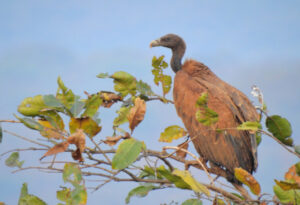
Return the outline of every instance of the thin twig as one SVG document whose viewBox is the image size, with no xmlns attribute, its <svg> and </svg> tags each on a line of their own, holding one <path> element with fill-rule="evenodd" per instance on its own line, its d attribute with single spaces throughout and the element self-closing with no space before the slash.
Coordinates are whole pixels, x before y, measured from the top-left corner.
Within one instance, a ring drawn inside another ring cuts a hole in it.
<svg viewBox="0 0 300 205">
<path fill-rule="evenodd" d="M 0 120 L 0 122 L 14 123 L 22 123 L 20 121 L 12 120 Z"/>
<path fill-rule="evenodd" d="M 299 154 L 296 152 L 290 149 L 283 143 L 278 139 L 271 134 L 263 130 L 259 130 L 260 133 L 261 131 L 261 133 L 266 135 L 270 137 L 280 144 L 281 146 L 289 152 L 295 155 L 299 158 L 300 158 L 300 154 Z"/>
<path fill-rule="evenodd" d="M 101 152 L 108 162 L 111 163 L 111 161 L 108 157 L 102 150 L 94 140 L 90 137 L 89 138 L 100 152 Z"/>
<path fill-rule="evenodd" d="M 29 142 L 39 145 L 45 147 L 50 148 L 50 146 L 43 144 L 27 138 L 12 132 L 5 130 L 2 131 L 4 132 L 17 137 Z"/>
</svg>

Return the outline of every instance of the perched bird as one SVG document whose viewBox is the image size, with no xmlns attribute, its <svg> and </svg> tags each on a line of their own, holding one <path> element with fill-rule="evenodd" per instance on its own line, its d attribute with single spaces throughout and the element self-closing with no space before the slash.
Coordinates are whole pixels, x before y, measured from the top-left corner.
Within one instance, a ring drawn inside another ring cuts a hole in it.
<svg viewBox="0 0 300 205">
<path fill-rule="evenodd" d="M 178 114 L 182 120 L 191 138 L 195 148 L 204 162 L 209 161 L 210 165 L 209 169 L 216 174 L 224 177 L 229 181 L 233 183 L 238 183 L 234 176 L 234 169 L 240 167 L 251 173 L 257 169 L 257 147 L 255 135 L 248 132 L 232 129 L 247 121 L 258 121 L 259 118 L 255 108 L 246 96 L 240 91 L 222 80 L 213 73 L 208 67 L 201 63 L 194 60 L 186 60 L 182 65 L 182 58 L 185 52 L 186 44 L 182 38 L 174 34 L 168 34 L 158 39 L 151 42 L 150 47 L 155 47 L 160 46 L 172 49 L 171 67 L 175 74 L 173 93 L 174 103 Z M 206 126 L 198 122 L 195 115 L 197 111 L 196 102 L 203 92 L 208 94 L 208 107 L 218 113 L 218 122 L 210 126 Z M 217 129 L 226 130 L 222 132 L 216 131 Z"/>
</svg>

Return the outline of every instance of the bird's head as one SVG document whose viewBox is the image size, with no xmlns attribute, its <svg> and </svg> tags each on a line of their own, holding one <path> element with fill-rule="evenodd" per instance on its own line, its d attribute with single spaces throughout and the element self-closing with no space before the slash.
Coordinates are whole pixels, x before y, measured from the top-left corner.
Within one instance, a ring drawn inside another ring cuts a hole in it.
<svg viewBox="0 0 300 205">
<path fill-rule="evenodd" d="M 173 34 L 168 34 L 163 36 L 158 39 L 154 40 L 150 43 L 150 47 L 154 47 L 161 46 L 169 48 L 173 50 L 184 45 L 184 49 L 185 48 L 185 44 L 182 38 L 177 35 Z"/>
</svg>

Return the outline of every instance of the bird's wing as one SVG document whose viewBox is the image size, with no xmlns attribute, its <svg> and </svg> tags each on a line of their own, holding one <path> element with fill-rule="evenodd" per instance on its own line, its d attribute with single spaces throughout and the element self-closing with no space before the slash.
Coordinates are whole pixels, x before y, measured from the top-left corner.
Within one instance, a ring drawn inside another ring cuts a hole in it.
<svg viewBox="0 0 300 205">
<path fill-rule="evenodd" d="M 255 161 L 251 148 L 252 144 L 247 132 L 234 130 L 229 129 L 222 133 L 216 132 L 215 129 L 235 128 L 240 124 L 239 121 L 242 117 L 240 112 L 236 107 L 236 105 L 228 95 L 228 94 L 222 87 L 218 87 L 218 85 L 190 75 L 184 69 L 177 72 L 175 77 L 173 94 L 175 106 L 178 114 L 183 121 L 192 139 L 196 149 L 202 157 L 220 165 L 225 167 L 233 173 L 233 169 L 236 167 L 241 167 L 251 172 L 255 169 L 254 161 Z M 203 92 L 208 92 L 208 106 L 219 114 L 219 121 L 215 124 L 209 127 L 205 126 L 197 121 L 195 116 L 196 110 L 196 101 Z"/>
</svg>

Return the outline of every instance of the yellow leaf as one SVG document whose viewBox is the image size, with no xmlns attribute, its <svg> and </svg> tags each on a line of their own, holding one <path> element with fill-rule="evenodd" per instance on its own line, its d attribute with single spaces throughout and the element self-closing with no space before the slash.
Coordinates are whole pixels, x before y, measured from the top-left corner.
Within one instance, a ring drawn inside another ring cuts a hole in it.
<svg viewBox="0 0 300 205">
<path fill-rule="evenodd" d="M 63 139 L 63 134 L 62 136 L 61 131 L 53 127 L 49 121 L 45 120 L 38 120 L 39 123 L 43 126 L 43 130 L 39 132 L 41 133 L 41 135 L 47 138 L 62 139 Z"/>
<path fill-rule="evenodd" d="M 278 186 L 285 191 L 287 191 L 293 189 L 300 189 L 300 187 L 298 183 L 294 182 L 283 181 L 279 181 L 275 179 L 274 181 L 275 181 Z"/>
<path fill-rule="evenodd" d="M 174 125 L 172 126 L 170 126 L 165 129 L 164 132 L 161 133 L 159 140 L 161 142 L 172 142 L 172 141 L 180 138 L 186 136 L 187 132 L 182 128 L 180 126 Z"/>
<path fill-rule="evenodd" d="M 259 195 L 261 191 L 260 185 L 259 184 L 253 176 L 245 170 L 241 168 L 235 168 L 234 170 L 234 174 L 236 178 L 237 179 L 244 184 L 249 187 L 252 193 L 256 195 Z"/>
<path fill-rule="evenodd" d="M 300 184 L 300 176 L 297 175 L 296 170 L 296 166 L 294 165 L 290 167 L 288 171 L 287 173 L 286 171 L 285 178 L 287 180 L 293 180 L 299 184 Z"/>
<path fill-rule="evenodd" d="M 210 192 L 209 191 L 205 186 L 194 179 L 192 175 L 191 175 L 189 171 L 185 170 L 186 171 L 183 171 L 176 169 L 171 173 L 173 174 L 180 177 L 191 187 L 193 191 L 200 193 L 203 193 L 207 195 L 208 196 L 210 196 Z"/>
<path fill-rule="evenodd" d="M 70 131 L 72 133 L 76 132 L 77 129 L 81 129 L 90 137 L 92 137 L 98 134 L 101 130 L 101 126 L 97 126 L 99 125 L 91 118 L 89 117 L 85 117 L 83 118 L 71 118 L 69 125 Z"/>
<path fill-rule="evenodd" d="M 139 98 L 139 97 L 137 98 L 136 98 L 134 103 L 134 107 L 131 108 L 129 113 L 127 117 L 129 122 L 129 126 L 131 130 L 132 133 L 133 131 L 138 124 L 144 119 L 144 117 L 146 110 L 146 105 L 145 101 Z"/>
</svg>

